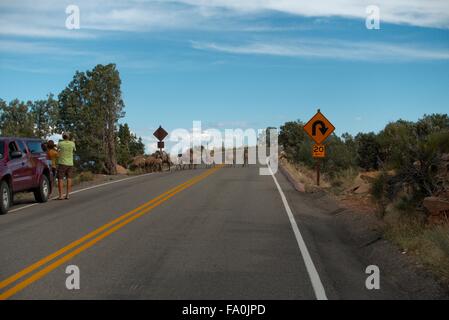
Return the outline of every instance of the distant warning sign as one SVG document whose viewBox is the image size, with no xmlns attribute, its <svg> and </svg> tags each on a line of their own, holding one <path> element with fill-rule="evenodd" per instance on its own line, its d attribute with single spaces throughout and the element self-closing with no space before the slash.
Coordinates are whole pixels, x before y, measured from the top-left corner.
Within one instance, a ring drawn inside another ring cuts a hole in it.
<svg viewBox="0 0 449 320">
<path fill-rule="evenodd" d="M 326 156 L 325 151 L 325 146 L 323 145 L 315 144 L 312 149 L 312 156 L 315 158 L 324 158 Z"/>
<path fill-rule="evenodd" d="M 162 141 L 168 134 L 160 125 L 159 128 L 152 134 L 160 141 Z"/>
<path fill-rule="evenodd" d="M 329 120 L 318 110 L 318 111 L 312 118 L 304 127 L 305 132 L 319 145 L 330 135 L 331 135 L 335 128 Z"/>
</svg>

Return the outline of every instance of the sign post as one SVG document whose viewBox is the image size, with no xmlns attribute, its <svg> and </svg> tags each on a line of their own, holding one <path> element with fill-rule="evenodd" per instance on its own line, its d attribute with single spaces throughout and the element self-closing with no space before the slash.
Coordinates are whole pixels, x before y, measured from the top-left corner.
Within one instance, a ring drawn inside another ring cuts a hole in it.
<svg viewBox="0 0 449 320">
<path fill-rule="evenodd" d="M 319 187 L 320 183 L 320 159 L 325 157 L 325 147 L 322 143 L 331 135 L 335 128 L 332 124 L 320 111 L 320 109 L 318 109 L 316 114 L 304 125 L 304 129 L 311 139 L 315 141 L 316 144 L 313 147 L 312 151 L 312 155 L 316 160 L 317 184 Z"/>
</svg>

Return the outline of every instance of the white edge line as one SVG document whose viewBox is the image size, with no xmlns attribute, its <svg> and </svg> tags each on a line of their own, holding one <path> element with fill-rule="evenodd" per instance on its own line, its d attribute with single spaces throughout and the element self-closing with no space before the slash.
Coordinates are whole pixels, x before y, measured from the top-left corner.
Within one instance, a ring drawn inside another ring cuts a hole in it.
<svg viewBox="0 0 449 320">
<path fill-rule="evenodd" d="M 39 203 L 34 203 L 30 204 L 14 209 L 8 211 L 8 213 L 12 213 L 18 211 L 34 206 L 38 204 Z"/>
<path fill-rule="evenodd" d="M 310 255 L 304 240 L 300 232 L 292 212 L 285 196 L 275 176 L 267 158 L 267 165 L 270 172 L 272 176 L 276 186 L 280 194 L 286 211 L 294 233 L 309 276 L 317 300 L 328 300 L 323 285 Z"/>
<path fill-rule="evenodd" d="M 70 193 L 73 194 L 74 194 L 92 189 L 99 187 L 125 181 L 140 177 L 144 177 L 145 176 L 153 174 L 151 173 L 145 173 L 147 174 L 137 175 L 135 176 L 122 179 L 114 180 L 116 181 L 111 181 L 97 185 L 92 186 L 81 189 L 76 190 Z M 56 197 L 52 198 L 53 199 Z"/>
<path fill-rule="evenodd" d="M 71 194 L 75 194 L 81 192 L 96 188 L 101 187 L 112 184 L 129 180 L 153 174 L 151 173 L 145 173 L 147 174 L 143 174 L 116 180 L 115 181 L 111 181 L 96 185 L 76 190 L 71 192 Z M 8 213 L 12 213 L 15 212 L 31 207 L 32 207 L 37 205 L 41 203 L 35 203 L 29 204 L 15 209 L 9 210 Z M 54 197 L 49 199 L 49 200 L 53 200 L 57 198 L 56 196 Z M 53 189 L 56 189 L 56 186 L 54 186 Z"/>
</svg>

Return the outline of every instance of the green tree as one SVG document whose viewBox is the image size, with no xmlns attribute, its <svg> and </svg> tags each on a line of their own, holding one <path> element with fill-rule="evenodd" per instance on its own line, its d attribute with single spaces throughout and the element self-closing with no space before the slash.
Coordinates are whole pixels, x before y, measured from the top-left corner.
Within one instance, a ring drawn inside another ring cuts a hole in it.
<svg viewBox="0 0 449 320">
<path fill-rule="evenodd" d="M 81 166 L 91 166 L 96 170 L 111 174 L 116 174 L 116 161 L 117 123 L 120 118 L 124 116 L 124 104 L 121 95 L 121 79 L 114 63 L 106 65 L 97 65 L 93 70 L 85 72 L 76 72 L 71 82 L 59 95 L 59 115 L 58 128 L 63 131 L 70 131 L 77 141 L 77 151 Z"/>
<path fill-rule="evenodd" d="M 333 133 L 332 135 L 328 137 L 325 143 L 326 145 L 326 158 L 323 159 L 323 171 L 327 173 L 330 176 L 336 176 L 340 172 L 347 169 L 356 167 L 356 154 L 353 143 L 349 140 L 347 135 L 345 141 Z"/>
<path fill-rule="evenodd" d="M 131 157 L 134 157 L 138 155 L 143 155 L 145 152 L 145 145 L 143 142 L 141 137 L 138 138 L 134 135 L 132 140 L 130 144 L 130 153 Z"/>
<path fill-rule="evenodd" d="M 117 161 L 120 165 L 125 166 L 126 166 L 128 162 L 131 158 L 130 145 L 132 139 L 132 135 L 129 129 L 128 124 L 125 123 L 124 125 L 120 124 L 119 127 L 117 137 Z"/>
<path fill-rule="evenodd" d="M 281 145 L 289 160 L 298 162 L 299 161 L 308 159 L 305 153 L 307 147 L 310 143 L 306 134 L 303 129 L 304 123 L 299 120 L 295 121 L 286 122 L 286 123 L 280 127 L 279 140 L 279 144 Z"/>
<path fill-rule="evenodd" d="M 10 136 L 33 137 L 34 135 L 34 125 L 33 120 L 29 111 L 29 107 L 31 102 L 26 103 L 17 99 L 13 99 L 8 105 L 1 99 L 0 108 L 0 130 L 2 136 Z"/>
<path fill-rule="evenodd" d="M 116 174 L 116 143 L 117 123 L 120 118 L 124 117 L 124 103 L 121 94 L 121 81 L 118 70 L 116 68 L 115 64 L 110 64 L 106 65 L 97 65 L 92 71 L 88 71 L 87 75 L 90 80 L 88 84 L 89 91 L 92 93 L 91 97 L 92 107 L 98 111 L 99 120 L 102 124 L 101 128 L 103 152 L 105 153 L 105 171 L 110 174 Z"/>
<path fill-rule="evenodd" d="M 416 132 L 418 137 L 424 137 L 430 134 L 443 131 L 449 131 L 449 116 L 446 114 L 432 114 L 430 115 L 424 115 L 423 118 L 419 119 L 416 125 Z"/>
<path fill-rule="evenodd" d="M 415 123 L 409 121 L 399 120 L 398 121 L 389 123 L 377 136 L 377 140 L 379 143 L 379 155 L 382 160 L 385 163 L 386 169 L 392 169 L 399 168 L 411 162 L 415 161 L 416 155 L 415 147 L 418 141 Z"/>
<path fill-rule="evenodd" d="M 446 179 L 438 173 L 442 154 L 449 152 L 449 117 L 445 114 L 433 114 L 427 115 L 415 122 L 401 120 L 390 123 L 379 133 L 378 138 L 381 148 L 380 154 L 384 157 L 387 168 L 394 169 L 395 174 L 388 178 L 386 182 L 388 186 L 386 189 L 388 194 L 388 199 L 393 199 L 406 185 L 408 190 L 411 190 L 411 201 L 419 205 L 424 197 L 433 195 L 444 187 Z"/>
<path fill-rule="evenodd" d="M 356 157 L 356 148 L 357 148 L 355 139 L 351 134 L 347 133 L 343 133 L 341 137 L 342 140 L 348 149 L 351 153 L 351 157 L 352 155 L 355 159 Z"/>
<path fill-rule="evenodd" d="M 88 83 L 89 80 L 84 72 L 77 71 L 72 80 L 64 90 L 58 95 L 59 107 L 59 112 L 58 127 L 59 131 L 70 132 L 77 145 L 77 155 L 79 158 L 78 165 L 82 167 L 87 167 L 95 171 L 99 171 L 103 168 L 104 158 L 102 147 L 101 130 L 100 131 L 101 124 L 97 117 L 96 112 L 92 106 L 89 98 Z"/>
<path fill-rule="evenodd" d="M 121 124 L 119 126 L 117 137 L 117 162 L 123 166 L 127 166 L 127 165 L 135 156 L 144 154 L 145 148 L 141 138 L 137 138 L 136 134 L 132 134 L 127 123 Z"/>
<path fill-rule="evenodd" d="M 357 162 L 360 167 L 366 170 L 372 169 L 377 170 L 379 167 L 380 159 L 379 154 L 380 150 L 380 146 L 377 140 L 376 134 L 372 132 L 368 133 L 360 133 L 356 135 L 355 140 L 355 144 L 357 152 Z"/>
<path fill-rule="evenodd" d="M 30 113 L 32 120 L 34 124 L 34 135 L 44 139 L 53 134 L 57 123 L 58 115 L 58 101 L 54 99 L 53 94 L 49 94 L 46 100 L 37 100 L 31 103 L 30 108 Z"/>
</svg>

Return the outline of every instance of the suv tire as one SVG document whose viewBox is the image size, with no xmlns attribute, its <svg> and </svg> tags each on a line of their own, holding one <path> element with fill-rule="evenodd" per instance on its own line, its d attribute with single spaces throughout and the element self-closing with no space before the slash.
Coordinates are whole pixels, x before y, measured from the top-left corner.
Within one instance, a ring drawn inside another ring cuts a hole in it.
<svg viewBox="0 0 449 320">
<path fill-rule="evenodd" d="M 46 175 L 42 175 L 41 179 L 40 180 L 39 187 L 36 189 L 34 191 L 35 200 L 42 203 L 47 202 L 49 197 L 50 191 L 50 185 L 49 180 Z"/>
<path fill-rule="evenodd" d="M 0 214 L 6 214 L 8 211 L 11 205 L 12 199 L 11 195 L 11 191 L 9 185 L 6 181 L 1 181 L 0 186 Z"/>
</svg>

